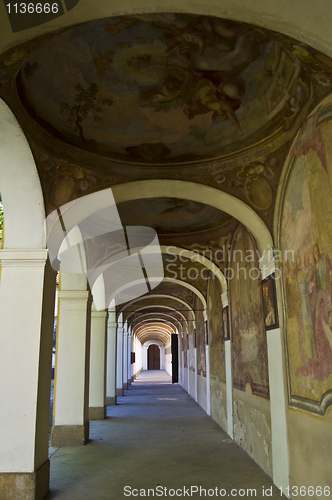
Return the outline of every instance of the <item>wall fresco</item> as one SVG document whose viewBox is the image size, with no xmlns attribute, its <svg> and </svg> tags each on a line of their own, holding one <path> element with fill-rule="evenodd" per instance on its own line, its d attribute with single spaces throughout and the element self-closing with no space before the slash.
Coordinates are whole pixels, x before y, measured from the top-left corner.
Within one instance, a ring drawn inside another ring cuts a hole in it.
<svg viewBox="0 0 332 500">
<path fill-rule="evenodd" d="M 208 335 L 210 350 L 209 348 L 210 358 L 210 375 L 211 379 L 217 379 L 223 382 L 226 382 L 225 368 L 225 355 L 224 334 L 222 316 L 221 287 L 219 281 L 211 272 L 208 284 L 207 311 L 208 321 Z"/>
<path fill-rule="evenodd" d="M 203 313 L 203 306 L 201 300 L 196 296 L 195 303 L 195 315 L 196 337 L 197 359 L 197 371 L 199 375 L 206 377 L 206 352 L 205 335 L 205 331 Z"/>
<path fill-rule="evenodd" d="M 330 104 L 317 110 L 302 127 L 291 152 L 289 177 L 284 199 L 281 227 L 281 247 L 284 255 L 283 278 L 285 301 L 287 355 L 290 396 L 292 404 L 301 405 L 320 413 L 327 409 L 320 405 L 321 397 L 332 389 L 332 197 L 332 150 L 331 146 L 332 132 L 332 105 Z"/>
<path fill-rule="evenodd" d="M 252 236 L 241 224 L 234 236 L 231 251 L 232 260 L 230 266 L 234 273 L 233 278 L 231 271 L 229 281 L 231 333 L 233 365 L 233 386 L 244 391 L 247 383 L 251 386 L 252 393 L 264 397 L 269 397 L 268 365 L 266 337 L 264 325 L 261 286 L 261 278 L 259 270 L 257 246 Z"/>
</svg>

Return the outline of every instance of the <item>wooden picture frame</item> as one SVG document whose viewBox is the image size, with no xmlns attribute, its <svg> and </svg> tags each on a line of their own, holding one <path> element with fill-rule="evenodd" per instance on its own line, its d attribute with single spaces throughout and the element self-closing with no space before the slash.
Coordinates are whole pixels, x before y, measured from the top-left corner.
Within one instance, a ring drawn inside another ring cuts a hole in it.
<svg viewBox="0 0 332 500">
<path fill-rule="evenodd" d="M 225 306 L 222 310 L 223 329 L 223 335 L 224 341 L 226 341 L 230 340 L 229 320 L 229 317 L 228 306 Z"/>
<path fill-rule="evenodd" d="M 204 344 L 207 345 L 208 345 L 208 331 L 207 320 L 205 320 L 204 323 Z"/>
<path fill-rule="evenodd" d="M 278 318 L 276 301 L 275 282 L 274 276 L 270 276 L 262 281 L 262 287 L 263 309 L 264 325 L 266 330 L 278 328 Z"/>
</svg>

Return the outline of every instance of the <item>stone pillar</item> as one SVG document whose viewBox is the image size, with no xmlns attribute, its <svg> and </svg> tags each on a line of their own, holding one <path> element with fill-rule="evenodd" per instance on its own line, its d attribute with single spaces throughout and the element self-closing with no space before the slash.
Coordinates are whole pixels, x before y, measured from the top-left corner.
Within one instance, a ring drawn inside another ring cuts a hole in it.
<svg viewBox="0 0 332 500">
<path fill-rule="evenodd" d="M 106 329 L 107 311 L 96 311 L 93 303 L 91 314 L 91 329 L 90 352 L 90 371 L 89 394 L 89 420 L 102 420 L 106 418 L 106 402 L 105 400 L 106 386 Z"/>
<path fill-rule="evenodd" d="M 190 393 L 190 351 L 188 348 L 187 353 L 187 391 L 189 395 Z"/>
<path fill-rule="evenodd" d="M 227 411 L 227 431 L 230 437 L 233 438 L 233 394 L 232 371 L 232 364 L 231 341 L 225 341 L 225 359 L 226 381 L 226 389 Z M 221 296 L 222 306 L 223 308 L 229 305 L 228 294 L 227 289 Z"/>
<path fill-rule="evenodd" d="M 195 372 L 195 376 L 194 380 L 195 384 L 195 393 L 194 398 L 195 396 L 195 401 L 198 402 L 198 371 L 197 352 L 197 348 L 195 345 L 194 354 Z M 189 379 L 189 349 L 188 351 L 188 381 Z M 188 393 L 189 391 L 189 381 L 188 383 Z"/>
<path fill-rule="evenodd" d="M 127 346 L 128 347 L 127 354 L 127 367 L 128 369 L 127 374 L 128 386 L 131 385 L 132 379 L 132 366 L 131 361 L 132 341 L 132 336 L 130 330 L 128 331 Z"/>
<path fill-rule="evenodd" d="M 117 324 L 114 317 L 116 313 L 109 311 L 109 318 L 107 326 L 107 360 L 106 383 L 106 405 L 116 405 L 116 375 L 117 365 L 116 361 L 117 353 Z"/>
<path fill-rule="evenodd" d="M 205 309 L 203 312 L 203 316 L 205 324 L 207 338 L 205 339 L 206 341 L 205 350 L 206 348 L 206 389 L 207 401 L 206 399 L 207 405 L 207 415 L 211 415 L 210 393 L 210 358 L 208 340 L 208 333 L 207 316 L 207 312 Z"/>
<path fill-rule="evenodd" d="M 86 275 L 68 274 L 62 273 L 61 278 L 61 289 L 58 294 L 59 300 L 58 329 L 56 353 L 56 357 L 53 423 L 51 435 L 51 445 L 56 446 L 73 446 L 87 444 L 89 436 L 89 422 L 88 418 L 89 400 L 89 367 L 90 347 L 91 299 L 90 293 L 87 289 Z"/>
<path fill-rule="evenodd" d="M 116 397 L 123 396 L 123 363 L 124 365 L 123 356 L 123 349 L 124 345 L 123 336 L 123 329 L 118 323 L 117 328 L 117 350 L 116 373 Z"/>
<path fill-rule="evenodd" d="M 123 390 L 127 390 L 128 388 L 128 332 L 126 326 L 124 327 L 126 328 L 122 328 L 123 336 L 123 355 L 122 359 L 123 373 Z"/>
<path fill-rule="evenodd" d="M 287 415 L 288 399 L 286 391 L 286 384 L 284 379 L 285 369 L 283 353 L 283 341 L 280 327 L 267 331 L 267 344 L 268 358 L 269 380 L 271 419 L 272 454 L 273 472 L 273 481 L 279 487 L 286 488 L 289 484 L 289 459 L 287 435 L 288 435 L 287 424 Z M 260 269 L 263 280 L 281 270 L 276 269 L 274 254 L 274 249 L 271 248 L 268 252 L 264 253 L 259 260 Z M 277 298 L 282 295 L 278 287 L 280 285 L 279 280 L 275 281 Z"/>
<path fill-rule="evenodd" d="M 49 472 L 48 443 L 53 335 L 55 291 L 55 273 L 47 262 L 47 250 L 6 250 L 0 250 L 0 258 L 2 267 L 0 293 L 0 322 L 1 326 L 0 347 L 0 399 L 1 403 L 0 420 L 0 496 L 2 500 L 42 500 L 49 490 Z"/>
</svg>

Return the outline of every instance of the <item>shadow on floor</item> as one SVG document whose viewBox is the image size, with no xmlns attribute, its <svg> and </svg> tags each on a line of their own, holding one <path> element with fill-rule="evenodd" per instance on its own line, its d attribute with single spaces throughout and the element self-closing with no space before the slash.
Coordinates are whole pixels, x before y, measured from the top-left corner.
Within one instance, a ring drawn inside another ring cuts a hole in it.
<svg viewBox="0 0 332 500">
<path fill-rule="evenodd" d="M 264 498 L 263 491 L 267 492 L 269 498 L 281 498 L 279 490 L 273 485 L 271 479 L 262 470 L 202 409 L 178 384 L 172 385 L 168 373 L 161 371 L 143 372 L 119 400 L 119 405 L 107 408 L 107 420 L 90 422 L 90 441 L 85 447 L 74 447 L 50 448 L 51 462 L 51 490 L 46 500 L 109 500 L 137 496 L 159 496 L 165 498 L 183 496 L 194 498 L 229 496 L 233 498 Z"/>
</svg>

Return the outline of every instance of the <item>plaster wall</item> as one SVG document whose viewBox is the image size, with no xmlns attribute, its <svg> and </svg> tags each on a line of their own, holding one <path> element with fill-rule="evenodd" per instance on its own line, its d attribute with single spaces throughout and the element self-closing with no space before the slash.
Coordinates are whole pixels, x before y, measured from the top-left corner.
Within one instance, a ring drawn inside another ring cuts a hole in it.
<svg viewBox="0 0 332 500">
<path fill-rule="evenodd" d="M 310 288 L 302 290 L 301 273 L 302 269 L 307 270 L 307 257 L 310 261 L 316 244 L 321 250 L 325 264 L 330 270 L 332 235 L 330 231 L 330 221 L 332 212 L 330 179 L 331 159 L 331 95 L 313 111 L 295 139 L 286 162 L 279 188 L 275 221 L 275 236 L 283 253 L 290 249 L 294 254 L 294 262 L 289 258 L 280 264 L 281 278 L 279 282 L 283 306 L 280 310 L 284 347 L 284 361 L 289 393 L 289 405 L 287 411 L 288 443 L 290 467 L 290 487 L 313 486 L 315 491 L 311 498 L 320 498 L 320 494 L 315 487 L 332 487 L 331 473 L 332 419 L 329 407 L 325 416 L 320 401 L 330 404 L 332 381 L 332 365 L 329 316 L 330 312 L 331 294 L 330 282 L 326 279 L 326 288 L 319 284 L 318 268 L 314 266 L 314 272 L 305 282 Z M 313 146 L 306 147 L 312 136 L 320 136 L 322 156 L 320 158 Z M 311 129 L 311 133 L 303 144 L 303 130 Z M 303 145 L 303 149 L 294 155 L 295 147 Z M 296 195 L 301 196 L 301 204 L 296 205 Z M 307 303 L 310 307 L 310 315 L 305 316 Z M 295 236 L 294 228 L 301 228 Z M 307 197 L 301 194 L 307 189 Z"/>
<path fill-rule="evenodd" d="M 200 406 L 207 412 L 207 386 L 206 377 L 203 376 L 198 374 L 197 379 L 197 391 L 198 389 L 197 396 L 197 401 Z"/>
<path fill-rule="evenodd" d="M 227 432 L 228 429 L 227 424 L 227 403 L 226 384 L 215 378 L 211 378 L 210 382 L 211 394 L 211 416 L 216 422 L 219 425 Z"/>
<path fill-rule="evenodd" d="M 135 337 L 134 342 L 135 361 L 134 366 L 134 377 L 136 378 L 142 370 L 143 368 L 143 347 L 141 343 L 138 339 L 139 338 Z"/>
<path fill-rule="evenodd" d="M 195 373 L 194 371 L 190 369 L 189 372 L 189 393 L 194 399 L 195 397 Z"/>
<path fill-rule="evenodd" d="M 183 372 L 183 377 L 182 386 L 187 392 L 188 388 L 188 368 L 186 367 L 184 367 Z"/>
<path fill-rule="evenodd" d="M 270 401 L 261 397 L 252 394 L 251 389 L 247 383 L 245 392 L 237 389 L 233 388 L 233 425 L 234 439 L 260 466 L 268 475 L 272 477 L 272 447 L 271 428 Z"/>
<path fill-rule="evenodd" d="M 27 140 L 18 122 L 7 105 L 0 98 L 0 134 L 1 164 L 7 168 L 0 168 L 0 177 L 1 195 L 6 215 L 6 233 L 4 243 L 4 249 L 38 249 L 45 248 L 46 242 L 44 217 L 45 217 L 43 197 L 40 182 L 34 160 Z M 29 217 L 25 217 L 28 212 Z"/>
<path fill-rule="evenodd" d="M 172 372 L 172 358 L 171 349 L 171 345 L 167 345 L 166 347 L 165 345 L 165 361 L 164 368 L 171 376 Z M 179 365 L 179 374 L 180 372 L 180 363 Z M 180 362 L 180 357 L 179 360 Z M 179 354 L 181 354 L 180 352 Z"/>
<path fill-rule="evenodd" d="M 332 492 L 331 462 L 330 460 L 332 445 L 332 412 L 326 418 L 314 417 L 306 413 L 289 409 L 288 414 L 289 445 L 290 463 L 290 486 L 307 487 L 312 486 L 316 489 L 319 485 L 323 488 L 328 486 Z M 321 496 L 315 493 L 312 498 L 316 499 Z"/>
</svg>

